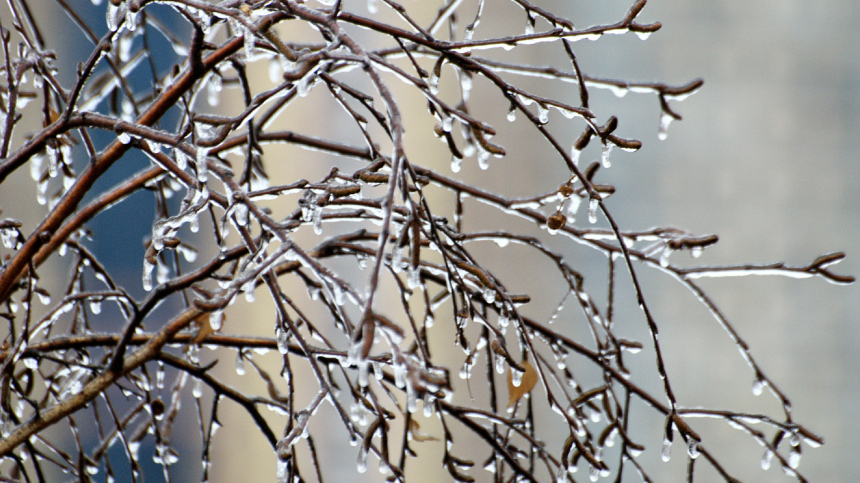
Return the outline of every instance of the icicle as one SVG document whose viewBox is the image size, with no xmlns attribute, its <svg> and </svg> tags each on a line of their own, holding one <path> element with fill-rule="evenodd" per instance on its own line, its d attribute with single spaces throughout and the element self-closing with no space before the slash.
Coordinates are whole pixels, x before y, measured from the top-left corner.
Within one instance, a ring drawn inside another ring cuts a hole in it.
<svg viewBox="0 0 860 483">
<path fill-rule="evenodd" d="M 436 95 L 439 93 L 439 77 L 434 73 L 436 72 L 431 72 L 430 76 L 428 80 L 428 87 L 431 94 Z"/>
<path fill-rule="evenodd" d="M 236 219 L 236 223 L 240 226 L 247 226 L 249 219 L 249 209 L 247 205 L 241 202 L 234 204 L 234 215 Z"/>
<path fill-rule="evenodd" d="M 541 103 L 537 103 L 538 119 L 541 124 L 546 124 L 548 121 L 548 115 L 549 111 L 548 107 Z"/>
<path fill-rule="evenodd" d="M 281 78 L 281 63 L 277 55 L 270 58 L 268 69 L 269 78 L 271 82 L 276 84 L 280 82 Z"/>
<path fill-rule="evenodd" d="M 121 3 L 116 5 L 112 2 L 109 2 L 106 13 L 106 18 L 108 30 L 112 32 L 117 30 L 121 13 L 122 5 Z"/>
<path fill-rule="evenodd" d="M 411 379 L 407 379 L 406 384 L 406 409 L 408 413 L 413 413 L 417 412 L 417 395 L 413 384 L 412 383 Z"/>
<path fill-rule="evenodd" d="M 393 365 L 395 384 L 396 387 L 401 388 L 405 387 L 406 383 L 406 366 L 402 363 L 396 361 Z"/>
<path fill-rule="evenodd" d="M 322 230 L 321 226 L 323 209 L 321 206 L 314 204 L 312 211 L 312 224 L 314 233 L 318 235 L 322 235 Z"/>
<path fill-rule="evenodd" d="M 142 284 L 145 291 L 149 291 L 152 290 L 152 283 L 151 272 L 155 265 L 151 263 L 147 260 L 144 260 L 142 280 Z"/>
<path fill-rule="evenodd" d="M 498 374 L 504 374 L 505 372 L 505 360 L 503 356 L 496 354 L 495 357 L 495 369 Z"/>
<path fill-rule="evenodd" d="M 661 457 L 664 462 L 669 462 L 671 457 L 671 448 L 672 442 L 668 438 L 664 438 L 662 446 L 662 453 Z"/>
<path fill-rule="evenodd" d="M 195 162 L 197 170 L 197 178 L 200 183 L 206 183 L 208 179 L 208 163 L 207 165 L 208 148 L 198 147 L 196 153 L 196 157 Z"/>
<path fill-rule="evenodd" d="M 516 109 L 517 109 L 515 104 L 512 104 L 507 112 L 507 120 L 510 122 L 514 122 L 516 119 Z"/>
<path fill-rule="evenodd" d="M 596 223 L 597 219 L 597 212 L 599 205 L 599 200 L 596 196 L 589 199 L 588 214 L 588 218 L 590 223 Z"/>
<path fill-rule="evenodd" d="M 165 372 L 164 365 L 161 361 L 158 361 L 157 369 L 156 374 L 156 387 L 159 389 L 163 389 L 164 385 Z"/>
<path fill-rule="evenodd" d="M 395 273 L 399 273 L 402 269 L 402 257 L 403 249 L 396 242 L 392 249 L 391 261 L 392 269 Z"/>
<path fill-rule="evenodd" d="M 660 123 L 658 133 L 658 139 L 663 140 L 667 139 L 668 135 L 667 131 L 670 124 L 674 119 L 674 117 L 667 113 L 663 112 L 660 118 Z"/>
<path fill-rule="evenodd" d="M 477 157 L 479 168 L 482 170 L 487 170 L 489 167 L 489 160 L 491 153 L 479 146 L 477 147 L 478 151 Z"/>
<path fill-rule="evenodd" d="M 572 161 L 575 166 L 578 166 L 579 158 L 580 160 L 581 151 L 577 149 L 574 144 L 571 150 L 571 157 Z"/>
<path fill-rule="evenodd" d="M 766 449 L 764 454 L 761 460 L 761 468 L 766 471 L 771 467 L 771 463 L 774 453 L 770 449 Z"/>
<path fill-rule="evenodd" d="M 135 31 L 138 25 L 139 9 L 126 8 L 126 19 L 124 27 L 131 32 Z"/>
<path fill-rule="evenodd" d="M 244 40 L 245 57 L 246 61 L 251 62 L 256 58 L 256 54 L 255 37 L 253 32 L 248 28 L 243 25 L 242 29 Z"/>
<path fill-rule="evenodd" d="M 604 168 L 610 168 L 611 164 L 610 159 L 610 154 L 615 144 L 613 144 L 608 141 L 603 145 L 602 150 L 601 158 L 602 164 Z"/>
<path fill-rule="evenodd" d="M 407 284 L 410 289 L 416 289 L 421 287 L 421 283 L 420 270 L 419 268 L 415 268 L 409 267 L 407 274 Z"/>
<path fill-rule="evenodd" d="M 363 445 L 359 450 L 357 460 L 357 466 L 356 468 L 358 472 L 364 474 L 367 470 L 367 454 L 368 452 L 366 447 Z"/>
<path fill-rule="evenodd" d="M 276 328 L 276 334 L 278 351 L 283 355 L 285 355 L 289 352 L 288 337 L 288 333 L 280 328 Z"/>
<path fill-rule="evenodd" d="M 367 387 L 369 383 L 369 379 L 368 375 L 369 369 L 369 363 L 366 361 L 359 361 L 357 365 L 359 373 L 358 374 L 358 382 L 361 387 Z"/>
<path fill-rule="evenodd" d="M 207 85 L 207 100 L 210 106 L 217 106 L 219 103 L 220 93 L 222 89 L 222 80 L 221 76 L 216 73 L 211 76 Z"/>
<path fill-rule="evenodd" d="M 521 371 L 514 367 L 511 367 L 511 382 L 514 387 L 518 387 L 521 385 L 522 379 L 524 372 Z"/>
</svg>

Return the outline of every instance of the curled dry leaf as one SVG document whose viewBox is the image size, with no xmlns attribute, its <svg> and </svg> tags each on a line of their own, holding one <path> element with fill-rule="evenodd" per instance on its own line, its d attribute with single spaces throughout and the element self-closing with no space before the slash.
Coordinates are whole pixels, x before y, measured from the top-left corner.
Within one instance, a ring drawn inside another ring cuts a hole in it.
<svg viewBox="0 0 860 483">
<path fill-rule="evenodd" d="M 210 323 L 210 313 L 204 312 L 194 320 L 193 325 L 199 329 L 190 344 L 199 344 L 209 336 L 217 332 L 212 327 Z"/>
<path fill-rule="evenodd" d="M 512 407 L 520 399 L 534 388 L 538 380 L 537 372 L 527 360 L 524 360 L 521 364 L 525 371 L 521 377 L 520 385 L 515 386 L 513 382 L 513 376 L 511 368 L 508 370 L 507 379 L 507 383 L 509 394 L 509 401 L 507 405 L 508 408 Z"/>
<path fill-rule="evenodd" d="M 420 430 L 420 426 L 417 420 L 413 419 L 410 419 L 409 424 L 409 428 L 412 441 L 420 442 L 433 441 L 438 441 L 438 438 L 429 434 L 425 433 Z"/>
</svg>

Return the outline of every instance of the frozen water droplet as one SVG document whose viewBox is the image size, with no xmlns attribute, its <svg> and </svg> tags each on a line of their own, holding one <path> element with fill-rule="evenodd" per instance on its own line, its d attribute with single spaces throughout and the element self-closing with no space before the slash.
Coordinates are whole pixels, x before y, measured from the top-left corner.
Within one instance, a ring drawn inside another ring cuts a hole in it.
<svg viewBox="0 0 860 483">
<path fill-rule="evenodd" d="M 761 468 L 766 471 L 767 470 L 771 467 L 771 462 L 774 454 L 773 453 L 770 449 L 766 449 L 764 454 L 761 460 Z"/>
<path fill-rule="evenodd" d="M 692 459 L 696 459 L 700 454 L 698 447 L 698 441 L 691 437 L 689 439 L 687 451 L 688 456 Z"/>
<path fill-rule="evenodd" d="M 118 140 L 123 144 L 129 144 L 131 141 L 131 137 L 129 133 L 125 132 L 121 132 L 118 136 Z"/>
<path fill-rule="evenodd" d="M 238 203 L 234 205 L 234 214 L 236 219 L 236 223 L 240 226 L 247 226 L 249 218 L 249 210 L 247 205 L 243 203 Z"/>
<path fill-rule="evenodd" d="M 32 180 L 37 182 L 40 180 L 42 173 L 42 166 L 44 161 L 44 157 L 39 155 L 31 157 L 30 172 Z"/>
<path fill-rule="evenodd" d="M 89 304 L 91 312 L 94 314 L 100 314 L 101 310 L 101 299 L 91 299 Z"/>
<path fill-rule="evenodd" d="M 109 3 L 107 7 L 106 15 L 106 19 L 108 30 L 112 32 L 117 30 L 119 23 L 120 14 L 122 6 L 122 4 L 116 5 Z"/>
<path fill-rule="evenodd" d="M 453 125 L 453 118 L 449 116 L 442 119 L 441 124 L 442 130 L 445 132 L 451 132 Z"/>
<path fill-rule="evenodd" d="M 524 373 L 515 368 L 511 367 L 511 380 L 512 384 L 514 387 L 518 387 L 521 385 L 522 379 Z"/>
<path fill-rule="evenodd" d="M 369 383 L 369 363 L 366 361 L 358 361 L 357 365 L 359 373 L 358 374 L 358 382 L 361 387 L 366 387 Z"/>
<path fill-rule="evenodd" d="M 270 82 L 275 83 L 279 83 L 281 76 L 281 67 L 282 65 L 277 55 L 270 58 L 269 63 L 268 70 Z"/>
<path fill-rule="evenodd" d="M 789 452 L 788 459 L 788 464 L 791 469 L 795 469 L 798 468 L 800 462 L 801 454 L 796 447 L 792 447 Z"/>
<path fill-rule="evenodd" d="M 456 173 L 460 172 L 461 169 L 462 159 L 455 156 L 452 156 L 451 164 L 451 168 L 452 172 Z"/>
<path fill-rule="evenodd" d="M 658 139 L 663 140 L 667 139 L 668 135 L 667 131 L 671 122 L 674 120 L 674 117 L 667 113 L 663 112 L 660 118 L 660 123 L 658 133 Z"/>
<path fill-rule="evenodd" d="M 421 283 L 420 268 L 414 268 L 410 267 L 407 274 L 407 284 L 410 289 L 416 289 L 421 287 Z"/>
<path fill-rule="evenodd" d="M 531 21 L 527 21 L 524 32 L 525 32 L 525 35 L 530 35 L 534 34 L 535 30 L 534 26 Z"/>
<path fill-rule="evenodd" d="M 223 322 L 223 311 L 217 310 L 210 313 L 209 320 L 210 326 L 213 330 L 218 331 L 221 329 Z"/>
<path fill-rule="evenodd" d="M 207 165 L 208 148 L 198 147 L 196 153 L 196 157 L 195 162 L 197 170 L 197 178 L 200 183 L 206 183 L 208 179 L 208 163 Z"/>
<path fill-rule="evenodd" d="M 255 300 L 255 285 L 253 279 L 243 285 L 242 289 L 245 298 L 248 303 L 253 303 Z"/>
<path fill-rule="evenodd" d="M 322 235 L 322 230 L 321 225 L 323 208 L 319 205 L 315 205 L 312 211 L 312 224 L 314 233 L 318 235 Z"/>
<path fill-rule="evenodd" d="M 588 216 L 589 222 L 593 224 L 597 222 L 597 212 L 599 205 L 599 199 L 595 197 L 589 199 Z"/>
<path fill-rule="evenodd" d="M 671 457 L 671 448 L 672 442 L 668 438 L 664 438 L 662 446 L 662 453 L 661 457 L 664 462 L 669 462 Z"/>
<path fill-rule="evenodd" d="M 367 450 L 363 447 L 359 449 L 357 461 L 357 471 L 360 473 L 365 473 L 367 470 Z"/>
<path fill-rule="evenodd" d="M 548 117 L 549 109 L 545 105 L 541 103 L 537 103 L 538 119 L 541 124 L 546 124 L 548 121 Z"/>
<path fill-rule="evenodd" d="M 152 290 L 152 279 L 151 272 L 155 265 L 146 260 L 144 260 L 143 268 L 142 283 L 144 290 L 148 291 Z"/>
<path fill-rule="evenodd" d="M 285 355 L 289 352 L 288 337 L 288 333 L 280 328 L 276 330 L 277 343 L 278 349 L 280 353 Z"/>
<path fill-rule="evenodd" d="M 159 361 L 158 364 L 156 374 L 156 387 L 159 389 L 163 389 L 164 385 L 165 371 L 163 363 Z"/>
<path fill-rule="evenodd" d="M 489 160 L 491 153 L 485 150 L 481 147 L 478 147 L 478 153 L 477 157 L 479 168 L 482 170 L 487 170 L 489 167 Z"/>
<path fill-rule="evenodd" d="M 672 251 L 667 245 L 663 250 L 661 254 L 659 262 L 662 267 L 668 267 L 669 263 L 669 256 L 671 255 Z"/>
<path fill-rule="evenodd" d="M 752 391 L 755 396 L 759 396 L 763 393 L 763 389 L 765 385 L 765 381 L 761 379 L 758 378 L 753 381 Z"/>
<path fill-rule="evenodd" d="M 642 41 L 647 40 L 650 36 L 652 32 L 638 32 L 637 30 L 636 34 Z"/>
<path fill-rule="evenodd" d="M 406 383 L 406 366 L 402 363 L 396 361 L 393 365 L 395 384 L 396 387 L 401 388 L 405 387 Z"/>
<path fill-rule="evenodd" d="M 399 273 L 402 269 L 402 256 L 403 248 L 396 244 L 392 247 L 392 252 L 391 259 L 392 269 L 395 273 Z"/>
<path fill-rule="evenodd" d="M 435 74 L 436 73 L 432 71 L 428 79 L 428 87 L 431 94 L 437 95 L 439 91 L 439 77 Z M 371 1 L 373 0 L 368 0 Z"/>
<path fill-rule="evenodd" d="M 256 52 L 255 37 L 253 32 L 248 28 L 243 26 L 244 48 L 246 61 L 253 61 L 256 57 Z"/>
<path fill-rule="evenodd" d="M 213 74 L 209 79 L 209 82 L 207 86 L 207 101 L 209 105 L 214 107 L 218 105 L 220 100 L 220 93 L 222 89 L 222 80 L 221 76 L 217 74 Z"/>
<path fill-rule="evenodd" d="M 579 159 L 580 159 L 581 152 L 582 151 L 578 150 L 574 145 L 571 150 L 571 157 L 572 161 L 575 166 L 578 166 Z"/>
<path fill-rule="evenodd" d="M 177 166 L 182 170 L 186 169 L 187 165 L 187 155 L 178 147 L 174 149 L 174 153 Z"/>
<path fill-rule="evenodd" d="M 195 379 L 195 383 L 192 392 L 193 397 L 198 399 L 202 397 L 202 381 L 199 379 Z"/>
<path fill-rule="evenodd" d="M 614 146 L 613 144 L 607 141 L 605 145 L 603 145 L 602 150 L 601 158 L 602 164 L 604 168 L 609 168 L 611 165 L 610 158 L 610 154 Z"/>
</svg>

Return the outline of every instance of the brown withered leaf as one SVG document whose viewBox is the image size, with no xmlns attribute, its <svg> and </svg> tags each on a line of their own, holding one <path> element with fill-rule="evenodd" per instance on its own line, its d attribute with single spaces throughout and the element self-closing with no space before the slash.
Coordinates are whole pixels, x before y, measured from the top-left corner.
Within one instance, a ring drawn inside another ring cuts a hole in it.
<svg viewBox="0 0 860 483">
<path fill-rule="evenodd" d="M 509 394 L 509 401 L 507 407 L 512 407 L 520 399 L 534 388 L 538 380 L 538 373 L 526 359 L 520 365 L 525 369 L 519 386 L 514 386 L 513 383 L 511 370 L 509 369 L 507 376 L 507 383 Z"/>
<path fill-rule="evenodd" d="M 210 313 L 208 312 L 203 312 L 191 323 L 198 328 L 197 333 L 190 342 L 192 344 L 199 344 L 209 336 L 216 332 L 211 326 L 209 321 Z"/>
<path fill-rule="evenodd" d="M 419 442 L 432 441 L 438 441 L 438 438 L 428 434 L 420 431 L 420 426 L 416 419 L 410 419 L 409 428 L 413 441 Z"/>
</svg>

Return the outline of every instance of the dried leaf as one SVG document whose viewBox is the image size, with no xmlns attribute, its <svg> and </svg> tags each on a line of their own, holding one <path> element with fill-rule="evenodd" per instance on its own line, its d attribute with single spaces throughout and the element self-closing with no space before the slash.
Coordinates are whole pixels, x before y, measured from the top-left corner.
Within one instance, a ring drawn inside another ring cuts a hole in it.
<svg viewBox="0 0 860 483">
<path fill-rule="evenodd" d="M 193 321 L 193 325 L 197 327 L 198 331 L 194 338 L 191 340 L 191 344 L 199 344 L 209 336 L 215 333 L 215 331 L 211 326 L 209 320 L 210 316 L 210 312 L 204 312 Z"/>
<path fill-rule="evenodd" d="M 417 420 L 414 419 L 410 419 L 409 426 L 410 431 L 413 441 L 419 442 L 432 441 L 438 441 L 438 438 L 428 434 L 420 431 L 420 426 Z"/>
<path fill-rule="evenodd" d="M 507 383 L 509 394 L 509 398 L 508 407 L 512 407 L 520 399 L 534 388 L 538 380 L 537 372 L 527 360 L 525 360 L 520 364 L 525 370 L 522 376 L 519 386 L 514 386 L 513 381 L 513 376 L 510 368 L 507 377 Z"/>
</svg>

